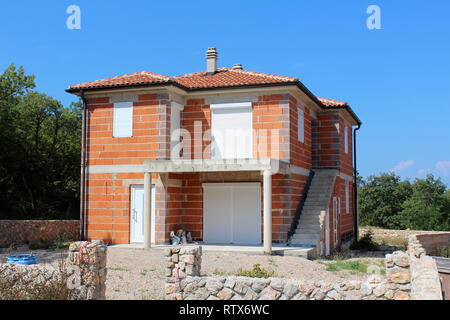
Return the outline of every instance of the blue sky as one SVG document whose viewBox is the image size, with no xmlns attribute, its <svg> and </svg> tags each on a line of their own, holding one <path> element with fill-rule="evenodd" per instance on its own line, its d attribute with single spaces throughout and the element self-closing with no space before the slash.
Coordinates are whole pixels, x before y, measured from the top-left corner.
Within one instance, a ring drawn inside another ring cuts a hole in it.
<svg viewBox="0 0 450 320">
<path fill-rule="evenodd" d="M 318 96 L 348 101 L 364 123 L 359 134 L 358 164 L 362 176 L 394 170 L 404 177 L 422 177 L 428 172 L 435 173 L 450 185 L 450 40 L 450 2 L 446 0 L 422 1 L 415 0 L 293 1 L 163 1 L 133 0 L 129 1 L 79 0 L 65 1 L 2 1 L 0 13 L 0 71 L 12 63 L 24 66 L 27 72 L 37 76 L 37 90 L 57 98 L 67 105 L 75 99 L 63 90 L 70 84 L 144 70 L 170 75 L 204 70 L 206 48 L 213 45 L 219 49 L 219 66 L 229 66 L 240 62 L 249 70 L 299 77 L 304 84 Z M 70 30 L 66 28 L 67 7 L 73 4 L 81 7 L 81 30 Z M 365 26 L 368 15 L 365 11 L 369 5 L 378 5 L 381 9 L 381 30 L 370 30 Z"/>
</svg>

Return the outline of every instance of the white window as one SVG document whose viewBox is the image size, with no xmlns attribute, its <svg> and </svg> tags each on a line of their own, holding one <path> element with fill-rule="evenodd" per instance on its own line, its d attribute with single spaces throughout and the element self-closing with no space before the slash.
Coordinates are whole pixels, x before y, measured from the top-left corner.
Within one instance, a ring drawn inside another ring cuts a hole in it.
<svg viewBox="0 0 450 320">
<path fill-rule="evenodd" d="M 348 154 L 349 150 L 349 139 L 348 135 L 349 133 L 348 126 L 345 126 L 344 129 L 344 145 L 345 153 Z"/>
<path fill-rule="evenodd" d="M 233 159 L 252 158 L 253 153 L 252 106 L 251 102 L 244 102 L 242 103 L 211 104 L 212 120 L 211 130 L 212 138 L 212 159 Z"/>
<path fill-rule="evenodd" d="M 298 141 L 303 142 L 305 137 L 304 134 L 304 111 L 303 109 L 299 107 L 298 110 Z"/>
<path fill-rule="evenodd" d="M 179 144 L 181 135 L 181 133 L 179 129 L 181 129 L 181 112 L 184 108 L 184 106 L 183 105 L 173 101 L 171 103 L 171 153 L 174 152 L 171 155 L 171 158 L 179 158 L 180 156 Z"/>
<path fill-rule="evenodd" d="M 113 127 L 113 137 L 131 137 L 133 132 L 133 102 L 121 102 L 114 104 Z"/>
<path fill-rule="evenodd" d="M 345 198 L 346 214 L 349 214 L 350 212 L 350 186 L 348 180 L 345 184 Z"/>
</svg>

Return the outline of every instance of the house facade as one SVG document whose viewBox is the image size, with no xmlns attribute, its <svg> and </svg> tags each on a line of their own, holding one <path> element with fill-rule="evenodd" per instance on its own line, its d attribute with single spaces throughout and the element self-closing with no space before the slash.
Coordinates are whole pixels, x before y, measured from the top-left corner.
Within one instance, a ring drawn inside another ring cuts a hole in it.
<svg viewBox="0 0 450 320">
<path fill-rule="evenodd" d="M 81 97 L 84 101 L 83 124 L 82 195 L 82 234 L 86 239 L 100 239 L 112 243 L 142 243 L 146 245 L 168 243 L 170 231 L 181 229 L 191 232 L 193 239 L 212 244 L 262 244 L 270 252 L 272 243 L 289 243 L 293 245 L 322 247 L 330 250 L 355 233 L 357 227 L 354 204 L 353 128 L 362 124 L 347 103 L 316 97 L 296 78 L 246 71 L 239 64 L 229 68 L 217 68 L 218 56 L 216 48 L 209 48 L 206 55 L 206 71 L 171 77 L 144 71 L 70 86 L 67 91 Z"/>
</svg>

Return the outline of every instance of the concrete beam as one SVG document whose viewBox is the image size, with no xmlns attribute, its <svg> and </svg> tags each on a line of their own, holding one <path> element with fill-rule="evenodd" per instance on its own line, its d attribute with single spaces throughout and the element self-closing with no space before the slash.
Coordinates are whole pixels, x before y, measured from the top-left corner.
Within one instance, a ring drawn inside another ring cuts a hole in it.
<svg viewBox="0 0 450 320">
<path fill-rule="evenodd" d="M 269 170 L 265 170 L 263 173 L 263 224 L 264 232 L 263 231 L 264 240 L 263 241 L 264 253 L 271 255 L 272 253 L 272 172 Z"/>
<path fill-rule="evenodd" d="M 144 174 L 144 248 L 151 248 L 152 239 L 151 238 L 151 214 L 152 208 L 151 197 L 152 179 L 152 175 L 149 171 Z"/>
</svg>

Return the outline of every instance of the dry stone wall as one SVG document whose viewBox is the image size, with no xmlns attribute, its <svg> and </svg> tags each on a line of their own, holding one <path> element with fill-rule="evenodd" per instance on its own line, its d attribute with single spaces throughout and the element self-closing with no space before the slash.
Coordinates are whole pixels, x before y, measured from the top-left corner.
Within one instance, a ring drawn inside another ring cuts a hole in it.
<svg viewBox="0 0 450 320">
<path fill-rule="evenodd" d="M 75 242 L 70 245 L 68 258 L 57 265 L 30 265 L 0 264 L 0 301 L 3 295 L 7 295 L 15 292 L 22 299 L 52 299 L 93 300 L 98 300 L 105 299 L 105 286 L 107 271 L 106 267 L 107 257 L 107 247 L 102 241 L 93 241 L 91 242 Z"/>
<path fill-rule="evenodd" d="M 267 279 L 229 276 L 225 277 L 215 277 L 201 276 L 201 246 L 190 246 L 188 247 L 174 247 L 166 250 L 166 299 L 171 300 L 407 300 L 420 298 L 443 299 L 437 295 L 420 295 L 416 292 L 423 290 L 419 287 L 423 282 L 421 272 L 417 272 L 417 261 L 411 258 L 411 253 L 399 251 L 385 256 L 386 277 L 379 274 L 373 274 L 363 281 L 352 280 L 337 282 L 318 281 L 313 283 L 301 282 L 289 279 L 271 278 Z M 427 273 L 430 277 L 425 279 L 434 278 L 438 271 L 433 269 Z M 435 293 L 437 287 L 433 287 Z"/>
<path fill-rule="evenodd" d="M 409 242 L 408 251 L 411 263 L 412 283 L 412 287 L 411 296 L 413 300 L 443 300 L 441 284 L 436 262 L 432 257 L 426 255 L 426 252 L 416 235 L 409 235 Z"/>
<path fill-rule="evenodd" d="M 65 233 L 72 239 L 77 239 L 79 236 L 79 231 L 80 225 L 79 220 L 0 220 L 0 246 L 5 247 L 13 245 L 34 243 L 44 241 L 51 241 L 57 239 L 60 234 Z"/>
</svg>

